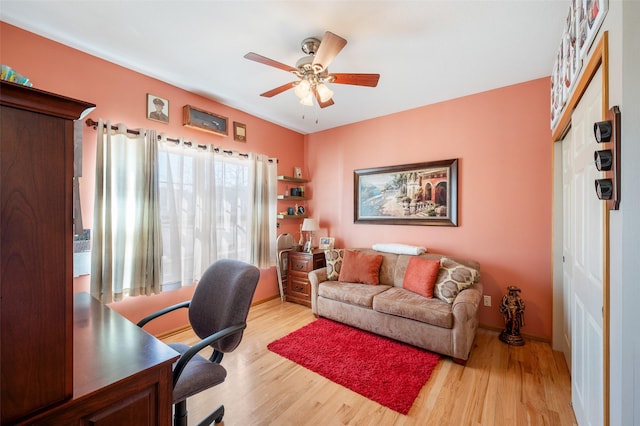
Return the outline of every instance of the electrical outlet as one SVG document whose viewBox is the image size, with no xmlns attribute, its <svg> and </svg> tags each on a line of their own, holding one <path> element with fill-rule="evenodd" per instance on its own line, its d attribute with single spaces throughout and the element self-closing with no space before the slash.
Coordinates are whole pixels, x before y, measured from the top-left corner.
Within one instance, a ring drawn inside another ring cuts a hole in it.
<svg viewBox="0 0 640 426">
<path fill-rule="evenodd" d="M 491 307 L 491 296 L 487 295 L 484 295 L 484 306 L 487 307 Z"/>
</svg>

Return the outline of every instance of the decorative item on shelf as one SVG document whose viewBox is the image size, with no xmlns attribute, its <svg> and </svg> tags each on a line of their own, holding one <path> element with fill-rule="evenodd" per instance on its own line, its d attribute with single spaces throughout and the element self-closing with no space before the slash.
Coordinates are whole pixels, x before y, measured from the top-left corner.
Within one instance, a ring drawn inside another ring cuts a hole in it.
<svg viewBox="0 0 640 426">
<path fill-rule="evenodd" d="M 2 64 L 0 68 L 0 79 L 11 82 L 23 85 L 28 87 L 32 87 L 32 83 L 30 82 L 28 78 L 17 72 L 7 65 Z"/>
<path fill-rule="evenodd" d="M 499 308 L 505 319 L 505 328 L 500 334 L 499 339 L 504 342 L 511 345 L 520 346 L 524 345 L 524 340 L 520 334 L 520 329 L 524 324 L 524 316 L 525 304 L 520 297 L 521 290 L 515 286 L 508 286 L 508 293 L 504 295 Z"/>
<path fill-rule="evenodd" d="M 294 177 L 299 179 L 302 178 L 302 169 L 299 167 L 294 167 Z"/>
<path fill-rule="evenodd" d="M 288 207 L 287 210 L 286 214 L 290 215 L 294 215 L 296 212 L 294 208 L 295 207 Z"/>
<path fill-rule="evenodd" d="M 305 218 L 302 225 L 301 230 L 302 231 L 308 232 L 308 236 L 304 246 L 304 251 L 311 253 L 313 249 L 313 232 L 318 230 L 319 228 L 317 220 L 312 218 Z"/>
</svg>

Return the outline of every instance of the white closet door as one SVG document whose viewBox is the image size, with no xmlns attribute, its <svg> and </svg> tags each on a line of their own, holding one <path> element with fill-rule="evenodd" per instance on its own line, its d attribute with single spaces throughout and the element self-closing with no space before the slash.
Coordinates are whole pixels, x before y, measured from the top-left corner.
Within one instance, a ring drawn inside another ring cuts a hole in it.
<svg viewBox="0 0 640 426">
<path fill-rule="evenodd" d="M 572 129 L 563 142 L 568 146 L 563 147 L 564 215 L 564 236 L 563 240 L 565 302 L 569 321 L 566 337 L 571 339 L 572 403 L 579 425 L 599 425 L 603 423 L 603 323 L 602 319 L 603 297 L 603 202 L 597 199 L 593 182 L 601 175 L 594 166 L 593 153 L 600 148 L 594 139 L 593 124 L 602 120 L 601 72 L 598 70 L 571 117 Z"/>
</svg>

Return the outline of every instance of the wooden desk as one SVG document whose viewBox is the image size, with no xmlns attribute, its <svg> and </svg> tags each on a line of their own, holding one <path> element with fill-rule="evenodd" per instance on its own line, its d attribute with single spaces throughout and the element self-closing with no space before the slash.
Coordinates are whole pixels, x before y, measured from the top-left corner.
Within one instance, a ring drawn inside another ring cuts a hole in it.
<svg viewBox="0 0 640 426">
<path fill-rule="evenodd" d="M 44 425 L 60 424 L 79 425 L 152 425 L 170 426 L 172 414 L 172 364 L 179 357 L 176 352 L 114 311 L 103 305 L 86 293 L 74 294 L 74 316 L 73 339 L 74 352 L 73 367 L 73 398 L 22 423 Z"/>
</svg>

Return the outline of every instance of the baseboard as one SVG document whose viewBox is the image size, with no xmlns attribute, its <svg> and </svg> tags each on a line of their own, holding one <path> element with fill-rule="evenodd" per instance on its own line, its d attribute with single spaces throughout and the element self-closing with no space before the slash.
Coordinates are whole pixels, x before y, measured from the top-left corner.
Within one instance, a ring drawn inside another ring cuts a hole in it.
<svg viewBox="0 0 640 426">
<path fill-rule="evenodd" d="M 267 298 L 252 302 L 251 307 L 262 304 L 270 301 L 276 299 L 280 298 L 280 296 L 278 295 L 273 295 L 275 296 L 267 297 Z"/>
<path fill-rule="evenodd" d="M 188 330 L 192 327 L 188 324 L 162 333 L 155 336 L 157 339 L 161 340 L 170 337 Z M 270 297 L 256 301 L 251 304 L 252 307 L 258 305 L 271 301 L 280 297 L 278 294 L 274 296 Z"/>
<path fill-rule="evenodd" d="M 551 339 L 541 336 L 538 335 L 521 332 L 522 337 L 529 339 L 543 342 L 551 344 Z M 499 333 L 503 331 L 503 328 L 493 326 L 485 324 L 480 323 L 478 327 Z"/>
<path fill-rule="evenodd" d="M 178 328 L 161 333 L 157 335 L 155 335 L 156 338 L 160 340 L 164 339 L 191 329 L 191 325 L 185 325 Z"/>
</svg>

